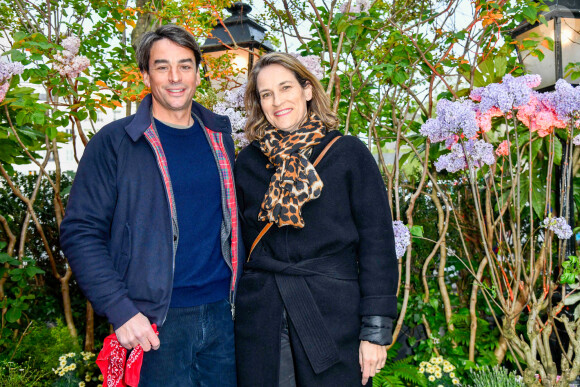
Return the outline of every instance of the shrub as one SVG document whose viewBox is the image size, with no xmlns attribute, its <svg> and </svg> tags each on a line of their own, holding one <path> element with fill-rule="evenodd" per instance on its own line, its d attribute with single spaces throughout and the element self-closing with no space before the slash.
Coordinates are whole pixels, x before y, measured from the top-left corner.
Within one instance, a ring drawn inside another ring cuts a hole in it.
<svg viewBox="0 0 580 387">
<path fill-rule="evenodd" d="M 67 327 L 62 321 L 58 320 L 56 326 L 51 326 L 48 324 L 38 321 L 33 321 L 31 326 L 22 339 L 20 343 L 0 354 L 0 358 L 11 359 L 18 363 L 29 362 L 31 366 L 44 372 L 52 373 L 52 370 L 58 368 L 59 356 L 64 353 L 75 352 L 80 352 L 80 348 L 79 339 L 71 336 Z"/>
<path fill-rule="evenodd" d="M 477 370 L 470 370 L 471 377 L 474 383 L 474 387 L 521 387 L 525 386 L 522 380 L 521 376 L 516 375 L 514 372 L 510 372 L 506 369 L 499 366 L 492 367 L 494 368 L 484 367 Z"/>
<path fill-rule="evenodd" d="M 9 361 L 0 361 L 0 386 L 7 387 L 20 387 L 24 386 L 31 387 L 42 386 L 46 384 L 42 381 L 49 375 L 46 371 L 35 369 L 31 366 L 29 362 L 25 362 L 20 364 Z"/>
</svg>

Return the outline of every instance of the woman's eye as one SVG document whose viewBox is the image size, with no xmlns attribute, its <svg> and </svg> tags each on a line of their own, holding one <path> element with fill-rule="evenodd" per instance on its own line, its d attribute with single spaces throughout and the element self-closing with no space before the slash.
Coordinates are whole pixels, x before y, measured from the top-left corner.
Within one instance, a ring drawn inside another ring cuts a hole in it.
<svg viewBox="0 0 580 387">
<path fill-rule="evenodd" d="M 261 95 L 261 99 L 262 99 L 266 98 L 270 96 L 270 93 L 264 93 Z"/>
</svg>

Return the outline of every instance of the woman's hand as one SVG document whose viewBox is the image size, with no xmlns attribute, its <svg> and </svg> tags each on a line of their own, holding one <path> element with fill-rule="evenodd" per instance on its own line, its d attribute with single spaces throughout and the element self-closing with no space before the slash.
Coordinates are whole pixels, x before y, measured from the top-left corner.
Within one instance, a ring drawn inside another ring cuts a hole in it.
<svg viewBox="0 0 580 387">
<path fill-rule="evenodd" d="M 386 362 L 387 356 L 386 346 L 377 345 L 367 341 L 361 341 L 359 349 L 359 363 L 361 367 L 362 377 L 362 385 L 366 385 L 370 377 L 375 376 L 384 366 Z"/>
</svg>

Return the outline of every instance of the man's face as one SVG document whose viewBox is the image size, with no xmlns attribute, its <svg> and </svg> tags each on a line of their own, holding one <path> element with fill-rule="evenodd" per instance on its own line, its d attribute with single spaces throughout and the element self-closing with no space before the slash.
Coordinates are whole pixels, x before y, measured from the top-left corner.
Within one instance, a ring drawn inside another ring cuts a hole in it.
<svg viewBox="0 0 580 387">
<path fill-rule="evenodd" d="M 149 63 L 149 71 L 143 73 L 144 82 L 151 90 L 153 98 L 153 113 L 157 119 L 171 121 L 168 117 L 172 117 L 176 113 L 185 111 L 190 112 L 192 99 L 201 80 L 199 71 L 196 67 L 194 52 L 167 39 L 162 39 L 155 42 L 151 49 Z"/>
</svg>

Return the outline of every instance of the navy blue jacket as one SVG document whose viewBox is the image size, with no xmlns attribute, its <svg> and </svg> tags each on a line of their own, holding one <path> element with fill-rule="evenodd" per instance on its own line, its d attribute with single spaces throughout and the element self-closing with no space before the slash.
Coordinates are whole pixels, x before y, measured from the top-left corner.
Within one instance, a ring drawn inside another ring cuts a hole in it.
<svg viewBox="0 0 580 387">
<path fill-rule="evenodd" d="M 151 122 L 151 94 L 141 102 L 137 114 L 108 124 L 96 133 L 87 146 L 79 165 L 61 227 L 61 246 L 81 288 L 98 313 L 106 316 L 116 330 L 140 311 L 153 323 L 163 325 L 171 299 L 175 253 L 179 239 L 175 209 L 169 175 L 164 154 L 156 132 Z M 233 311 L 240 263 L 245 259 L 238 223 L 237 205 L 233 183 L 234 147 L 229 119 L 213 113 L 194 101 L 191 114 L 201 123 L 214 154 L 221 181 L 221 198 L 224 220 L 221 229 L 221 245 L 223 255 L 232 272 L 230 299 Z M 182 213 L 178 216 L 196 216 Z"/>
</svg>

